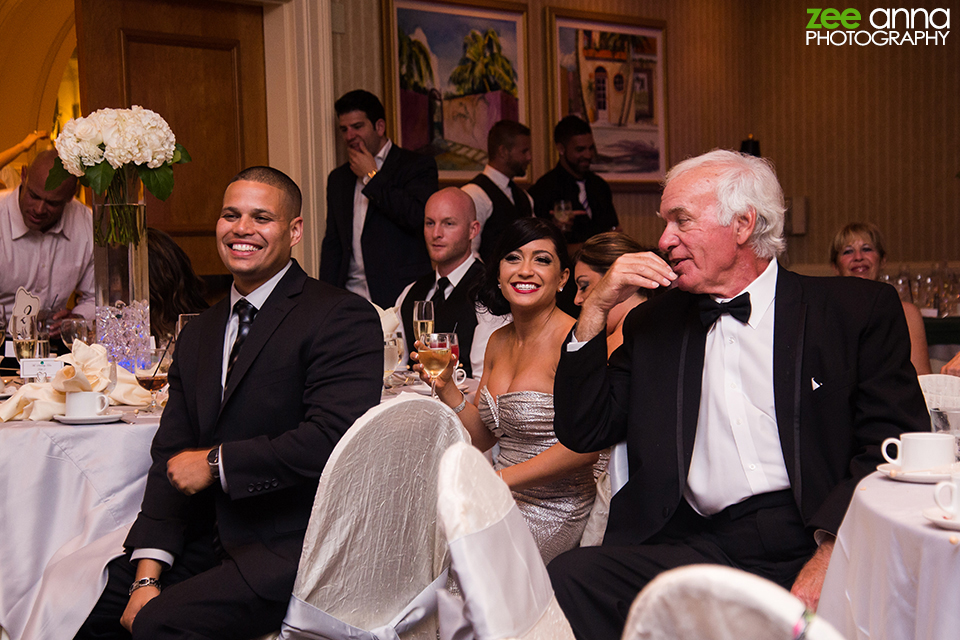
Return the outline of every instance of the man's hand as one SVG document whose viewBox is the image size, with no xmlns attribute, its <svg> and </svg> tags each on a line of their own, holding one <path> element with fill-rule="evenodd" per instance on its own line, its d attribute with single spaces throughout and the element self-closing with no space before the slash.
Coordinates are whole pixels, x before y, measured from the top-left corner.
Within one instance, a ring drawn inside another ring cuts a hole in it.
<svg viewBox="0 0 960 640">
<path fill-rule="evenodd" d="M 824 580 L 836 539 L 831 539 L 821 543 L 818 549 L 801 570 L 791 589 L 791 593 L 805 604 L 810 610 L 816 612 Z"/>
<path fill-rule="evenodd" d="M 160 590 L 155 587 L 148 586 L 139 588 L 133 592 L 121 617 L 120 623 L 127 631 L 132 633 L 132 625 L 136 616 L 144 605 L 152 599 L 159 595 Z"/>
<path fill-rule="evenodd" d="M 949 362 L 942 367 L 940 373 L 946 375 L 960 376 L 960 352 L 949 361 Z"/>
<path fill-rule="evenodd" d="M 78 318 L 83 317 L 75 314 L 72 314 L 70 310 L 63 308 L 51 314 L 48 320 L 49 324 L 49 333 L 50 337 L 58 337 L 60 334 L 62 320 L 67 317 Z"/>
<path fill-rule="evenodd" d="M 640 288 L 653 289 L 670 285 L 677 277 L 667 262 L 652 252 L 625 254 L 619 257 L 590 293 L 583 305 L 575 332 L 578 341 L 588 341 L 605 329 L 608 314 L 611 309 L 631 296 Z"/>
<path fill-rule="evenodd" d="M 211 448 L 201 450 L 186 450 L 169 459 L 167 465 L 167 476 L 172 485 L 179 491 L 187 495 L 192 495 L 213 484 L 214 480 L 207 460 L 207 456 Z"/>
<path fill-rule="evenodd" d="M 376 171 L 377 169 L 375 157 L 370 153 L 362 139 L 358 139 L 359 148 L 348 147 L 347 151 L 348 153 L 349 164 L 352 172 L 361 179 L 365 177 L 372 171 Z"/>
</svg>

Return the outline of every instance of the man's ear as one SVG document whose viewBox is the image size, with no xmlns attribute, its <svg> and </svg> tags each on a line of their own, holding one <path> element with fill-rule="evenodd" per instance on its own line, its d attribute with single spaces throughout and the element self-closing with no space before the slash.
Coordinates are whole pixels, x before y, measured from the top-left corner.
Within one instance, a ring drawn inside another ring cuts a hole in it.
<svg viewBox="0 0 960 640">
<path fill-rule="evenodd" d="M 386 124 L 384 119 L 379 119 L 375 124 L 375 130 L 381 138 L 385 137 L 386 129 Z"/>
<path fill-rule="evenodd" d="M 736 238 L 738 245 L 744 245 L 748 242 L 752 235 L 756 226 L 757 213 L 752 207 L 748 211 L 741 213 L 735 215 L 733 223 L 735 227 L 736 234 Z"/>
</svg>

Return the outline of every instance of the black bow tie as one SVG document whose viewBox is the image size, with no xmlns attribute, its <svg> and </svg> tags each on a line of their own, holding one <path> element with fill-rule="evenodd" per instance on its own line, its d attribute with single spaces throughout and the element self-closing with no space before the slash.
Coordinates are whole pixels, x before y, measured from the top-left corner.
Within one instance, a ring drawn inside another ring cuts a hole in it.
<svg viewBox="0 0 960 640">
<path fill-rule="evenodd" d="M 742 323 L 747 323 L 751 313 L 751 305 L 749 297 L 749 293 L 744 293 L 727 302 L 719 303 L 708 296 L 701 297 L 699 304 L 700 319 L 705 327 L 710 327 L 719 317 L 725 313 L 729 313 L 734 318 Z"/>
</svg>

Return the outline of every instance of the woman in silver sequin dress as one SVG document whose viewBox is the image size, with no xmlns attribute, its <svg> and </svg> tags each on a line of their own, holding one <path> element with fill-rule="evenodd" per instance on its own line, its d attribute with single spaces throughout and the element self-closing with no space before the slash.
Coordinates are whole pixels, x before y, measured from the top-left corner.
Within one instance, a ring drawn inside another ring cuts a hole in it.
<svg viewBox="0 0 960 640">
<path fill-rule="evenodd" d="M 556 306 L 556 295 L 570 277 L 567 249 L 558 229 L 538 218 L 523 218 L 512 223 L 502 235 L 492 261 L 486 267 L 484 284 L 478 295 L 479 302 L 496 316 L 511 313 L 514 321 L 495 332 L 488 342 L 476 405 L 465 403 L 463 395 L 450 381 L 452 365 L 438 377 L 437 392 L 441 400 L 457 411 L 475 446 L 484 451 L 499 443 L 495 469 L 513 492 L 517 504 L 537 542 L 545 562 L 578 544 L 597 490 L 592 469 L 598 454 L 576 454 L 559 443 L 553 431 L 553 381 L 562 346 L 575 321 Z"/>
</svg>

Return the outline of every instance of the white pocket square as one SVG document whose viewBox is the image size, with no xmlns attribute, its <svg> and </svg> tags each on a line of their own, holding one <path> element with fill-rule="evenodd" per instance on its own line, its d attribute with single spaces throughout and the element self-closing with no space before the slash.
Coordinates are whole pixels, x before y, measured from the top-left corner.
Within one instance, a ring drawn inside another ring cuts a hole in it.
<svg viewBox="0 0 960 640">
<path fill-rule="evenodd" d="M 814 376 L 811 380 L 812 390 L 815 391 L 823 385 L 816 380 Z"/>
</svg>

